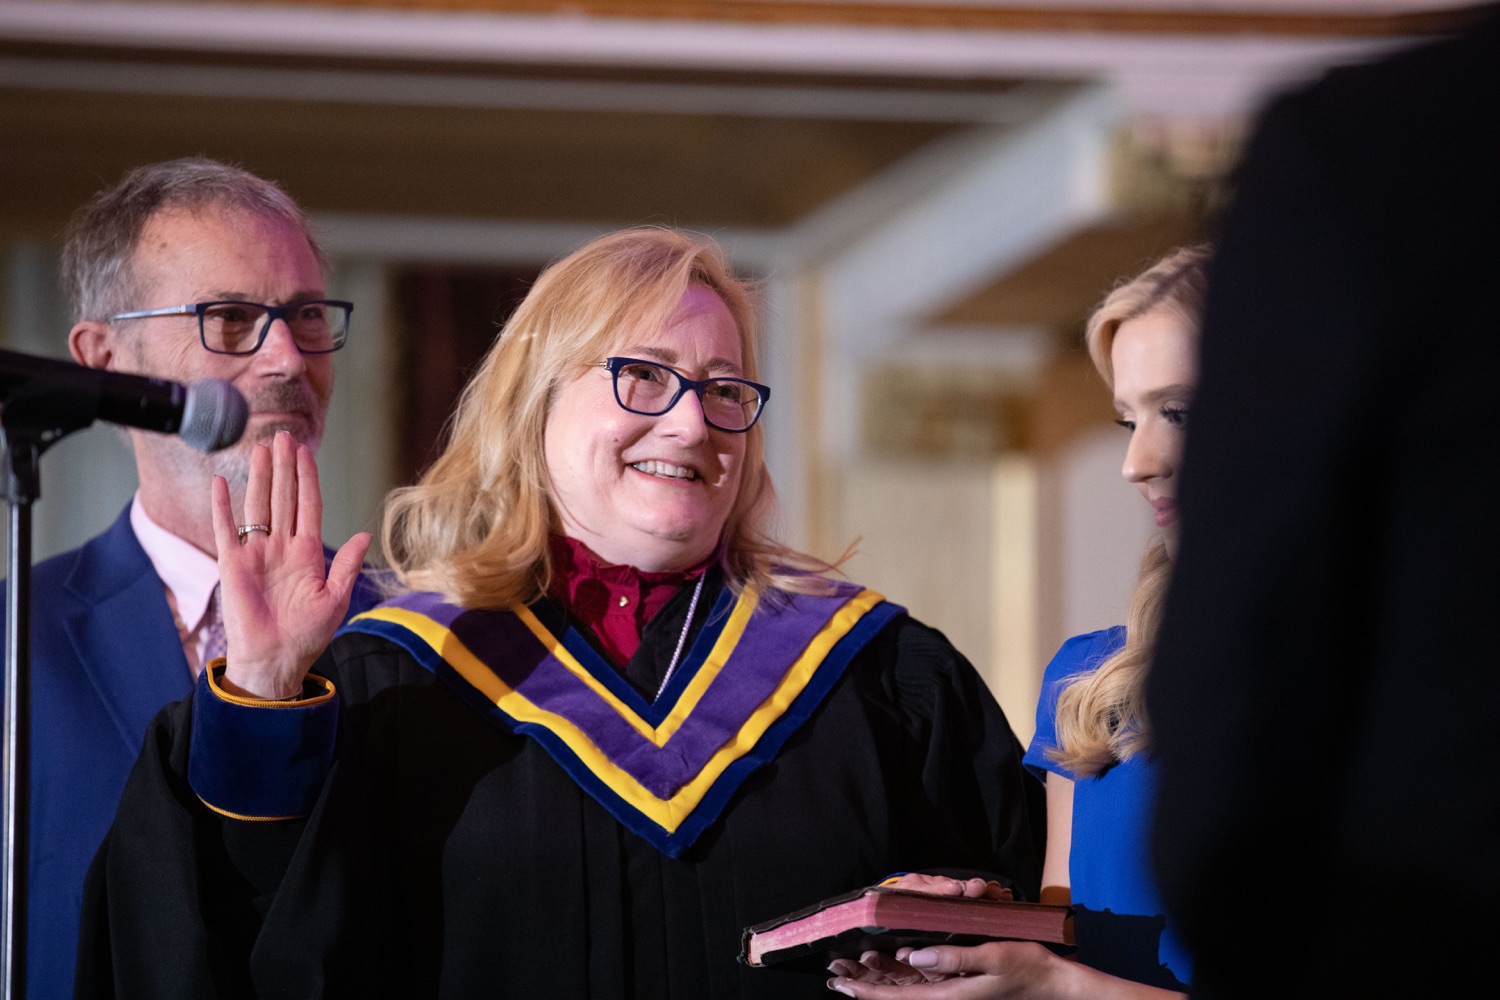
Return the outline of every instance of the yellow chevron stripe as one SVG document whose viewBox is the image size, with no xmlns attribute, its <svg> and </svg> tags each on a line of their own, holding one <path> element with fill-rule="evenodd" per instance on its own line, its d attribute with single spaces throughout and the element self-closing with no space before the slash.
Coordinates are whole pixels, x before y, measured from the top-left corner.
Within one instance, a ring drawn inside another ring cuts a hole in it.
<svg viewBox="0 0 1500 1000">
<path fill-rule="evenodd" d="M 656 796 L 613 762 L 577 726 L 564 717 L 541 708 L 503 682 L 449 630 L 424 615 L 398 608 L 381 608 L 360 616 L 398 623 L 422 639 L 479 692 L 514 720 L 543 726 L 564 742 L 585 766 L 616 795 L 667 832 L 674 832 L 696 807 L 727 768 L 749 752 L 803 690 L 834 645 L 869 611 L 885 598 L 873 591 L 863 590 L 840 607 L 791 666 L 771 695 L 749 716 L 735 737 L 724 744 L 694 779 L 665 800 Z M 723 669 L 749 619 L 753 606 L 736 622 L 745 602 L 743 596 L 710 656 L 714 674 Z M 571 669 L 583 669 L 538 621 L 532 631 Z M 590 685 L 624 716 L 638 722 L 637 730 L 651 740 L 653 733 L 631 712 L 596 681 Z M 690 713 L 674 711 L 660 729 L 675 732 Z M 707 681 L 692 695 L 695 704 L 707 687 Z"/>
<path fill-rule="evenodd" d="M 723 745 L 694 779 L 663 803 L 669 818 L 666 824 L 654 819 L 669 831 L 674 831 L 699 803 L 729 766 L 752 750 L 766 730 L 780 718 L 806 686 L 833 646 L 872 608 L 885 599 L 875 591 L 863 590 L 845 603 L 815 636 L 772 693 L 743 724 L 735 738 Z"/>
<path fill-rule="evenodd" d="M 582 666 L 565 646 L 562 640 L 552 635 L 528 607 L 516 605 L 509 609 L 516 614 L 549 653 L 553 656 L 571 673 L 591 690 L 644 738 L 659 748 L 661 744 L 652 728 L 622 701 L 604 684 Z"/>
</svg>

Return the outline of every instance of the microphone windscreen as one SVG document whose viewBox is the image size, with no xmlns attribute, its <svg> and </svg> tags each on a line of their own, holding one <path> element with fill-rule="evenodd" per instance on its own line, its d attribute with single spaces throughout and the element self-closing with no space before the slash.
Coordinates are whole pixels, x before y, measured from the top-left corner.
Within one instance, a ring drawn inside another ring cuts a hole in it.
<svg viewBox="0 0 1500 1000">
<path fill-rule="evenodd" d="M 228 382 L 220 379 L 204 379 L 189 383 L 179 434 L 186 443 L 201 451 L 216 451 L 234 444 L 242 435 L 248 422 L 249 406 L 243 395 Z"/>
</svg>

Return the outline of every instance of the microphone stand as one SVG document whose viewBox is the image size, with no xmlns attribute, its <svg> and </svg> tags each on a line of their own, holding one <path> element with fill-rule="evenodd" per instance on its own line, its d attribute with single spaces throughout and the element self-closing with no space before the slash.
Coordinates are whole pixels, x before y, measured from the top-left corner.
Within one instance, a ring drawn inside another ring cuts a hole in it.
<svg viewBox="0 0 1500 1000">
<path fill-rule="evenodd" d="M 40 455 L 58 439 L 93 422 L 93 416 L 61 419 L 45 405 L 33 406 L 31 402 L 45 398 L 45 390 L 34 390 L 23 383 L 5 388 L 0 420 L 3 427 L 3 499 L 9 503 L 3 741 L 3 799 L 0 803 L 0 905 L 0 995 L 3 1000 L 22 1000 L 26 993 L 27 866 L 29 833 L 30 663 L 30 577 L 32 557 L 32 505 L 40 496 Z"/>
</svg>

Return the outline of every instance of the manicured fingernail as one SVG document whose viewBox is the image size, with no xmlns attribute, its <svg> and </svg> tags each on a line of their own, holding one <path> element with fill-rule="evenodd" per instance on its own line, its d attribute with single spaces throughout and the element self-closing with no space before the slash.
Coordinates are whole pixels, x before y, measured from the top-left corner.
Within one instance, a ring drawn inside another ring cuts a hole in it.
<svg viewBox="0 0 1500 1000">
<path fill-rule="evenodd" d="M 938 962 L 938 956 L 934 951 L 927 949 L 921 949 L 911 952 L 906 958 L 907 964 L 915 968 L 931 968 L 936 966 Z"/>
<path fill-rule="evenodd" d="M 854 996 L 841 979 L 832 979 L 827 982 L 827 987 L 831 990 L 841 993 L 848 996 Z"/>
</svg>

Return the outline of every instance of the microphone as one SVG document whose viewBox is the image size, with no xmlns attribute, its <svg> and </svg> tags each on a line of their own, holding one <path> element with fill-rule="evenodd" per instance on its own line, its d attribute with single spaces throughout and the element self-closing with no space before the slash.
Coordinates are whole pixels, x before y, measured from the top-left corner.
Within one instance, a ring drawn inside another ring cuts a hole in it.
<svg viewBox="0 0 1500 1000">
<path fill-rule="evenodd" d="M 229 382 L 218 379 L 197 380 L 186 386 L 176 382 L 91 368 L 57 360 L 0 350 L 0 389 L 5 403 L 0 422 L 14 414 L 44 429 L 74 430 L 87 426 L 97 419 L 150 431 L 180 435 L 187 444 L 201 451 L 216 451 L 239 441 L 248 421 L 249 407 L 244 397 Z"/>
</svg>

